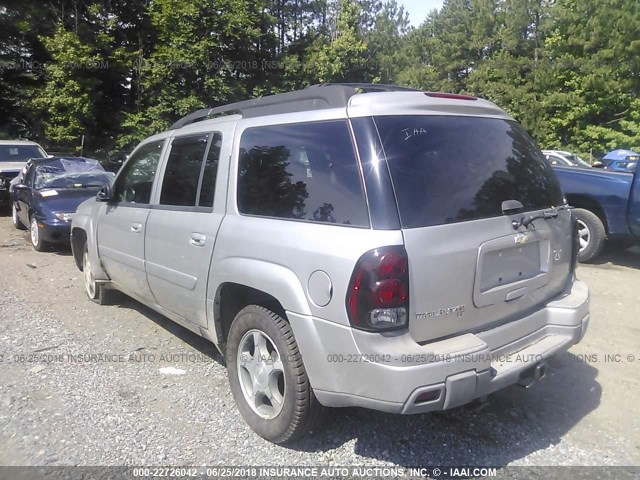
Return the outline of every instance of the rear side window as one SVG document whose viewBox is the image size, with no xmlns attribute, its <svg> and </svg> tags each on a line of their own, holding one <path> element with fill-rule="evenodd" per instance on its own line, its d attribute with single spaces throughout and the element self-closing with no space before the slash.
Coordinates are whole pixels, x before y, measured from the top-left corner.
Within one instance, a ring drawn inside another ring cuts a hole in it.
<svg viewBox="0 0 640 480">
<path fill-rule="evenodd" d="M 214 199 L 215 187 L 219 159 L 222 142 L 222 138 L 219 133 L 215 133 L 211 142 L 205 163 L 202 177 L 202 181 L 199 199 L 199 206 L 206 207 L 212 207 Z"/>
<path fill-rule="evenodd" d="M 204 159 L 209 139 L 209 135 L 195 135 L 197 136 L 178 137 L 173 139 L 164 174 L 160 200 L 160 205 L 185 206 L 196 206 L 199 183 Z"/>
<path fill-rule="evenodd" d="M 369 219 L 359 170 L 347 122 L 343 120 L 251 128 L 243 133 L 240 147 L 238 181 L 238 208 L 241 213 L 255 215 L 359 226 L 369 226 Z"/>
<path fill-rule="evenodd" d="M 194 206 L 212 207 L 216 180 L 219 156 L 222 138 L 218 132 L 213 134 L 200 134 L 192 136 L 178 137 L 173 140 L 163 179 L 160 201 L 160 205 L 196 207 Z"/>
<path fill-rule="evenodd" d="M 402 226 L 408 228 L 452 223 L 502 215 L 501 202 L 512 199 L 520 201 L 527 212 L 563 204 L 562 192 L 551 167 L 531 138 L 517 122 L 497 119 L 449 116 L 425 116 L 387 116 L 375 118 L 388 162 L 398 203 Z"/>
</svg>

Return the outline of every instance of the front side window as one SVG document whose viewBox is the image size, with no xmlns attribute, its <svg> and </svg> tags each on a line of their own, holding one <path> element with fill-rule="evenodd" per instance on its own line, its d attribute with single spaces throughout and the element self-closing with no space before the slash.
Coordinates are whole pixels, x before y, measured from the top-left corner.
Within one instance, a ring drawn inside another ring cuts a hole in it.
<svg viewBox="0 0 640 480">
<path fill-rule="evenodd" d="M 238 176 L 238 208 L 241 213 L 254 215 L 358 226 L 369 226 L 369 218 L 359 170 L 347 122 L 333 121 L 248 128 L 242 135 L 240 148 Z"/>
<path fill-rule="evenodd" d="M 500 119 L 474 117 L 422 115 L 418 116 L 380 116 L 375 119 L 388 163 L 397 200 L 402 226 L 406 228 L 430 226 L 493 217 L 502 215 L 502 202 L 506 200 L 519 200 L 527 212 L 564 204 L 562 192 L 553 170 L 532 139 L 517 122 Z"/>
<path fill-rule="evenodd" d="M 183 206 L 196 207 L 198 189 L 203 165 L 203 161 L 208 145 L 209 135 L 200 135 L 175 138 L 172 142 L 163 179 L 160 200 L 160 205 Z"/>
<path fill-rule="evenodd" d="M 151 196 L 152 187 L 164 143 L 164 140 L 145 144 L 135 152 L 126 164 L 122 173 L 118 179 L 114 194 L 114 201 L 118 202 L 142 204 L 149 204 Z"/>
</svg>

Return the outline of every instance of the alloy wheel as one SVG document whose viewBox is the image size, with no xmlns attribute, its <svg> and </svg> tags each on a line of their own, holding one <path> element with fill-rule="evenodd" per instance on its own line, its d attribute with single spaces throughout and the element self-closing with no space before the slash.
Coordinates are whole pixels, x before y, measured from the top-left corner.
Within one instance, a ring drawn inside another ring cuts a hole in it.
<svg viewBox="0 0 640 480">
<path fill-rule="evenodd" d="M 87 251 L 85 251 L 83 255 L 83 271 L 85 284 L 85 288 L 89 297 L 93 299 L 96 298 L 96 288 L 95 279 L 92 273 Z"/>
<path fill-rule="evenodd" d="M 240 342 L 240 347 L 237 353 L 237 365 L 239 382 L 246 402 L 256 414 L 265 419 L 272 419 L 278 416 L 284 404 L 285 389 L 284 374 L 284 368 L 281 356 L 271 338 L 261 330 L 253 329 L 246 332 Z"/>
<path fill-rule="evenodd" d="M 37 247 L 39 243 L 39 232 L 36 218 L 34 217 L 33 217 L 30 224 L 30 230 L 31 240 L 34 247 Z"/>
<path fill-rule="evenodd" d="M 577 220 L 578 226 L 578 232 L 580 248 L 580 252 L 584 251 L 584 250 L 589 244 L 591 233 L 588 226 L 582 220 Z"/>
</svg>

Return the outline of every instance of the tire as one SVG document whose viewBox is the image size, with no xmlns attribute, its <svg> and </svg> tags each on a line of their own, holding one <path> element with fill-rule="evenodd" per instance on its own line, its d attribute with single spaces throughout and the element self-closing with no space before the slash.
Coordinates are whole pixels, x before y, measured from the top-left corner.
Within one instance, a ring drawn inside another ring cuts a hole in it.
<svg viewBox="0 0 640 480">
<path fill-rule="evenodd" d="M 37 251 L 40 252 L 47 250 L 50 245 L 42 239 L 41 230 L 37 223 L 36 215 L 32 215 L 30 219 L 30 237 L 33 248 Z"/>
<path fill-rule="evenodd" d="M 275 313 L 261 306 L 251 305 L 241 310 L 234 319 L 229 332 L 226 351 L 227 367 L 231 390 L 239 410 L 246 423 L 259 435 L 267 440 L 277 444 L 292 442 L 309 432 L 318 422 L 322 409 L 315 396 L 308 379 L 291 327 L 287 321 Z"/>
<path fill-rule="evenodd" d="M 602 251 L 604 247 L 606 239 L 606 232 L 603 223 L 597 215 L 590 211 L 582 209 L 575 209 L 572 211 L 578 223 L 578 228 L 580 239 L 580 250 L 578 256 L 579 261 L 585 263 L 589 262 L 596 258 Z"/>
<path fill-rule="evenodd" d="M 16 203 L 12 203 L 12 221 L 15 228 L 19 230 L 26 230 L 26 228 L 19 219 L 17 215 L 17 212 L 15 204 Z"/>
<path fill-rule="evenodd" d="M 84 282 L 85 290 L 90 300 L 100 305 L 108 305 L 114 303 L 116 293 L 114 290 L 107 288 L 103 283 L 97 283 L 91 271 L 87 245 L 85 241 L 82 261 Z"/>
</svg>

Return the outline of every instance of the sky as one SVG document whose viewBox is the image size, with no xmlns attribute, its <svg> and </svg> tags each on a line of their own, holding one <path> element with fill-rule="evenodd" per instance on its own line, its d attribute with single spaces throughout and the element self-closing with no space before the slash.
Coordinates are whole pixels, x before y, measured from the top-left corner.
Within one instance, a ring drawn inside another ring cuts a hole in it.
<svg viewBox="0 0 640 480">
<path fill-rule="evenodd" d="M 405 9 L 409 12 L 410 21 L 412 26 L 417 27 L 424 21 L 428 13 L 433 9 L 440 9 L 443 3 L 443 0 L 399 0 L 398 3 L 404 5 Z"/>
</svg>

